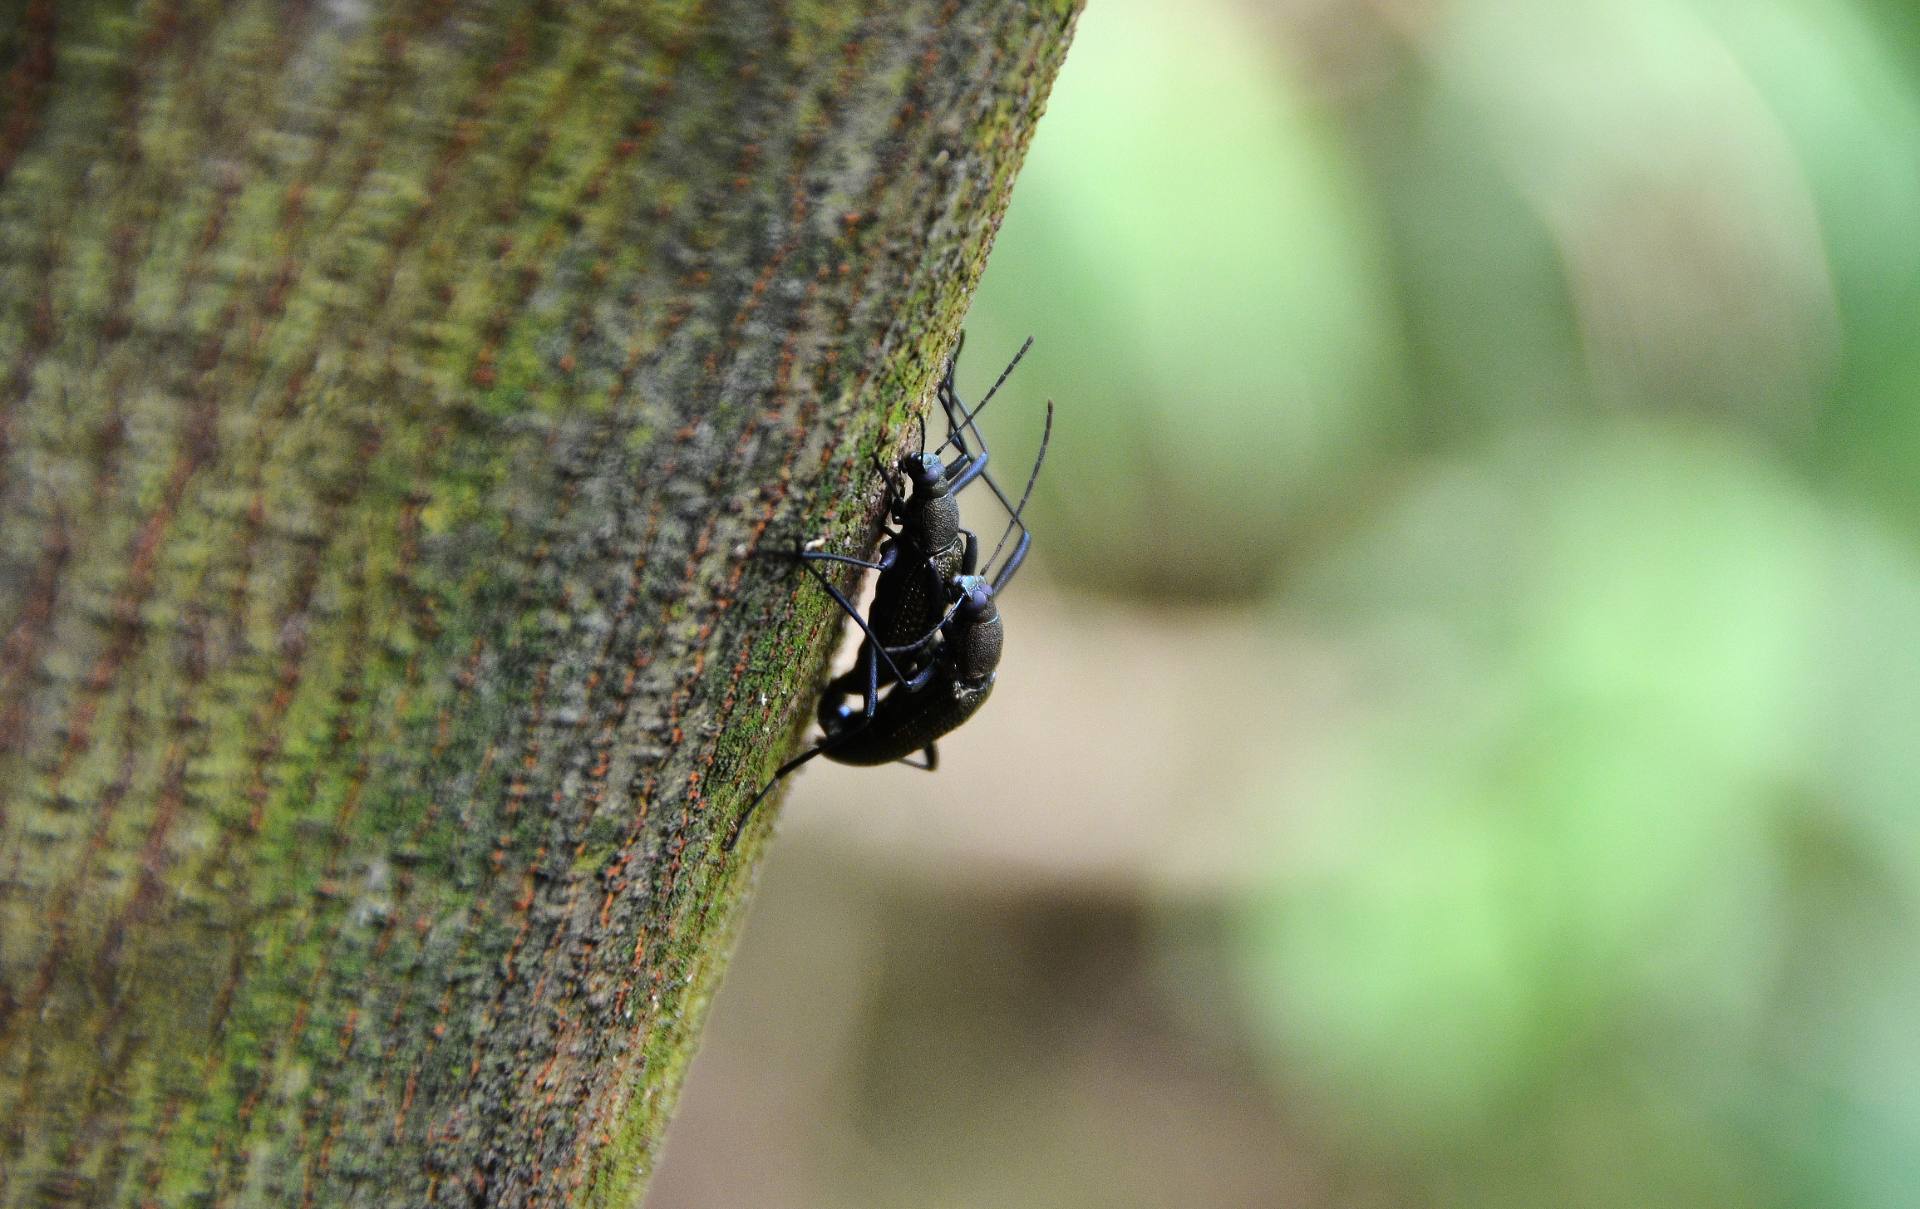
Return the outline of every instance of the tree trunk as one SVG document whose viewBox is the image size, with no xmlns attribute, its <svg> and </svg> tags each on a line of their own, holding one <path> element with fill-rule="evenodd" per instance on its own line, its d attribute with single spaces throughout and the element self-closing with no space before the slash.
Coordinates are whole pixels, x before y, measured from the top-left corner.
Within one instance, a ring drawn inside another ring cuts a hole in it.
<svg viewBox="0 0 1920 1209">
<path fill-rule="evenodd" d="M 881 492 L 870 464 L 902 441 L 953 336 L 1070 31 L 1067 0 L 902 0 L 890 6 L 412 0 L 0 0 L 0 1205 L 635 1204 L 743 906 L 769 810 L 731 855 L 720 844 L 754 789 L 802 735 L 841 617 L 788 563 L 749 556 L 821 534 L 852 552 L 872 544 Z"/>
</svg>

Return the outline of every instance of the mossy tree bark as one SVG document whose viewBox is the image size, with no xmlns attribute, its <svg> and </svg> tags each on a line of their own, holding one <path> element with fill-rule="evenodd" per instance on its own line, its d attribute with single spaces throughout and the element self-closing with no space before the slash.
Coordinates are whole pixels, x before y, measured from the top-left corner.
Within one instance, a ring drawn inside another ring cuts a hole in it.
<svg viewBox="0 0 1920 1209">
<path fill-rule="evenodd" d="M 1035 0 L 804 4 L 364 0 L 0 1 L 0 1205 L 634 1204 L 744 900 L 766 817 L 732 855 L 720 843 L 754 787 L 798 740 L 840 623 L 830 603 L 757 549 L 825 533 L 852 550 L 872 543 L 880 494 L 869 464 L 902 441 L 953 336 L 1070 31 L 1073 3 Z"/>
</svg>

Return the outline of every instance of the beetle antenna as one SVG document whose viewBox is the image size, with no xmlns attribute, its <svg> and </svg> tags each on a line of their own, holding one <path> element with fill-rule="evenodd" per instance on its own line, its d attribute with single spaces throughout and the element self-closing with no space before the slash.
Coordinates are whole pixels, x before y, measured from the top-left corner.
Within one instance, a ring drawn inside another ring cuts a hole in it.
<svg viewBox="0 0 1920 1209">
<path fill-rule="evenodd" d="M 963 404 L 957 407 L 958 395 L 954 380 L 958 360 L 964 347 L 966 333 L 963 328 L 957 335 L 954 347 L 946 361 L 941 379 L 936 389 L 936 395 L 947 420 L 949 437 L 957 444 L 963 463 L 971 460 L 973 456 L 964 436 L 956 436 L 955 410 L 964 410 Z"/>
<path fill-rule="evenodd" d="M 954 617 L 965 600 L 964 594 L 955 599 L 945 610 L 937 624 L 921 637 L 900 646 L 881 648 L 886 652 L 893 653 L 910 652 L 926 648 Z"/>
<path fill-rule="evenodd" d="M 825 751 L 828 745 L 824 742 L 811 746 L 798 756 L 787 761 L 778 768 L 771 778 L 758 792 L 732 824 L 722 846 L 723 851 L 732 852 L 737 845 L 745 826 L 763 800 L 787 775 Z"/>
<path fill-rule="evenodd" d="M 1006 585 L 1023 560 L 1031 540 L 1031 535 L 1023 519 L 1024 508 L 1029 501 L 1049 445 L 1053 415 L 1053 401 L 1047 400 L 1042 440 L 1028 480 L 1018 506 L 1010 510 L 1010 518 L 1001 538 L 985 564 L 990 567 L 1017 526 L 1021 534 L 1020 541 L 992 580 L 996 592 Z"/>
<path fill-rule="evenodd" d="M 1027 353 L 1034 341 L 1030 335 L 983 398 L 969 411 L 964 404 L 960 405 L 959 424 L 951 424 L 953 415 L 949 414 L 951 430 L 947 440 L 933 452 L 939 453 L 949 445 L 956 443 L 957 434 L 961 431 L 970 429 L 978 441 L 984 442 L 975 423 L 976 418 Z M 950 361 L 948 379 L 950 386 L 952 365 Z"/>
<path fill-rule="evenodd" d="M 803 561 L 802 566 L 813 575 L 820 585 L 856 624 L 868 641 L 872 643 L 896 679 L 903 680 L 907 678 L 892 657 L 890 651 L 873 631 L 868 621 L 860 614 L 856 605 L 821 571 L 814 565 L 814 561 Z M 857 560 L 846 560 L 836 556 L 824 556 L 833 561 L 850 561 L 858 565 L 866 565 Z"/>
</svg>

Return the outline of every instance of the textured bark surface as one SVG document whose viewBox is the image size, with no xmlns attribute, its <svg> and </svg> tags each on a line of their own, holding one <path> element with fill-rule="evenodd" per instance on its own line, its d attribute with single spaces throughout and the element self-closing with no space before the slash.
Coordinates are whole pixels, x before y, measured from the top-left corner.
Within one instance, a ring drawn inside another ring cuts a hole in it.
<svg viewBox="0 0 1920 1209">
<path fill-rule="evenodd" d="M 719 845 L 751 791 L 801 736 L 839 617 L 788 565 L 749 554 L 823 533 L 848 550 L 872 541 L 880 492 L 869 459 L 902 441 L 953 336 L 1068 36 L 1074 5 L 1046 0 L 807 4 L 181 0 L 0 2 L 0 1205 L 635 1204 L 774 814 L 765 810 L 731 857 Z"/>
</svg>

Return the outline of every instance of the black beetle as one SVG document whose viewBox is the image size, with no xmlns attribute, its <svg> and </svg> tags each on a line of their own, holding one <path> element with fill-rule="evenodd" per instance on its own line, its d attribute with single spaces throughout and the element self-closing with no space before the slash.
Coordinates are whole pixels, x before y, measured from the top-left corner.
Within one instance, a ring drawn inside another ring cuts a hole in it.
<svg viewBox="0 0 1920 1209">
<path fill-rule="evenodd" d="M 948 439 L 934 450 L 902 457 L 898 475 L 910 485 L 903 491 L 889 475 L 889 519 L 895 522 L 874 562 L 805 548 L 794 553 L 865 635 L 854 668 L 826 685 L 817 712 L 822 739 L 779 767 L 733 824 L 723 847 L 731 851 L 759 803 L 790 773 L 816 756 L 865 767 L 899 761 L 931 771 L 938 766 L 936 742 L 976 714 L 993 688 L 1004 642 L 1004 627 L 996 600 L 1024 561 L 1032 541 L 1022 515 L 1043 464 L 1051 433 L 1052 405 L 1049 401 L 1041 443 L 1020 502 L 1012 503 L 986 470 L 988 450 L 973 420 L 1033 343 L 1030 338 L 978 405 L 969 412 L 953 387 L 954 358 L 949 360 L 937 394 L 949 424 Z M 1021 539 L 991 579 L 979 573 L 978 538 L 960 524 L 958 492 L 976 479 L 986 482 L 1008 512 L 1009 521 L 986 565 L 991 566 L 1016 528 Z M 841 562 L 880 572 L 867 618 L 817 566 L 818 562 Z M 951 443 L 962 454 L 952 467 L 944 466 L 938 453 Z M 977 453 L 966 444 L 969 430 L 980 447 Z M 860 709 L 848 704 L 857 695 Z"/>
</svg>

